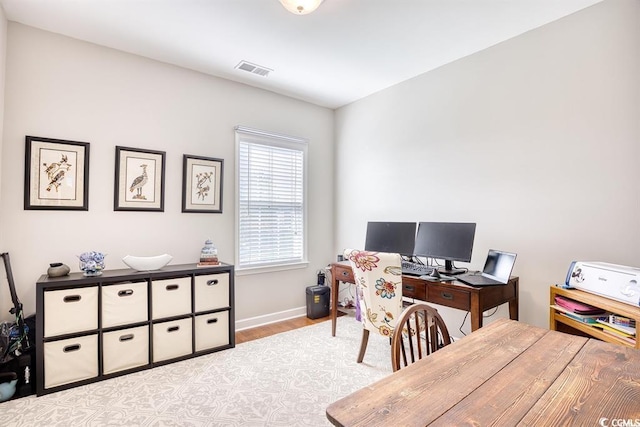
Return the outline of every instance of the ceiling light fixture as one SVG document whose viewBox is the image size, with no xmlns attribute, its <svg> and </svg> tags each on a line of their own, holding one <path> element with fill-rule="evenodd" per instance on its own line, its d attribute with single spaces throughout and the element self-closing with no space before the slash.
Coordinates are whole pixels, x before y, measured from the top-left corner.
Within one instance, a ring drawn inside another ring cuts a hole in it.
<svg viewBox="0 0 640 427">
<path fill-rule="evenodd" d="M 308 14 L 316 10 L 324 0 L 279 0 L 282 5 L 290 12 L 297 15 L 301 15 Z"/>
</svg>

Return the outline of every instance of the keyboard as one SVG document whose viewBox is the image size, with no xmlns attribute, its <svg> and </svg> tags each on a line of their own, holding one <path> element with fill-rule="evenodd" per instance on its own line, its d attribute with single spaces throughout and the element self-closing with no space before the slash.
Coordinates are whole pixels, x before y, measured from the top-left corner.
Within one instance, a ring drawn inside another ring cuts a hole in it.
<svg viewBox="0 0 640 427">
<path fill-rule="evenodd" d="M 433 268 L 425 265 L 402 260 L 402 274 L 420 276 L 425 275 L 429 275 L 433 272 Z"/>
</svg>

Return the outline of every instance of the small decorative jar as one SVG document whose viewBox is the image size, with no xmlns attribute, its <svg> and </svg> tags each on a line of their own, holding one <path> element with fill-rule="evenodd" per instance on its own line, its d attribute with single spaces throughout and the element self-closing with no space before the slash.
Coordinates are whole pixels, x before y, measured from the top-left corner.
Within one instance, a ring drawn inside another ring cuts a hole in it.
<svg viewBox="0 0 640 427">
<path fill-rule="evenodd" d="M 59 277 L 68 275 L 70 271 L 70 267 L 62 263 L 57 262 L 59 263 L 51 263 L 49 268 L 47 269 L 47 273 L 48 277 Z"/>
<path fill-rule="evenodd" d="M 104 270 L 105 266 L 104 259 L 106 255 L 100 252 L 93 251 L 82 253 L 79 257 L 79 264 L 80 270 L 84 272 L 84 276 L 98 276 L 102 274 L 102 270 Z"/>
<path fill-rule="evenodd" d="M 207 239 L 204 246 L 201 251 L 199 265 L 219 265 L 217 248 L 213 244 L 213 242 L 209 239 Z"/>
</svg>

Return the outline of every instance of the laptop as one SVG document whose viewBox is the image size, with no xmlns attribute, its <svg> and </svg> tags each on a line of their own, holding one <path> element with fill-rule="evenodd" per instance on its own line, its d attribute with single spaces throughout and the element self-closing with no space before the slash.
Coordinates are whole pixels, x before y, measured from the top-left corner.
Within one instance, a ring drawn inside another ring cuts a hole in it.
<svg viewBox="0 0 640 427">
<path fill-rule="evenodd" d="M 507 283 L 509 279 L 516 260 L 516 254 L 490 249 L 487 256 L 482 272 L 467 273 L 455 276 L 455 280 L 474 286 L 481 286 L 502 285 Z"/>
</svg>

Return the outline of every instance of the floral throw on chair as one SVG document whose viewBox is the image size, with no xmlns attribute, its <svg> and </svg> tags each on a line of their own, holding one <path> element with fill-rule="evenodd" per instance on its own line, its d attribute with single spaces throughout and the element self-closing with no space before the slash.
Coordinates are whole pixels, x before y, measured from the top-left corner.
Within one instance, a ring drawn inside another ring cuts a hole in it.
<svg viewBox="0 0 640 427">
<path fill-rule="evenodd" d="M 348 249 L 344 253 L 344 258 L 350 261 L 356 284 L 356 290 L 361 312 L 361 321 L 363 325 L 363 332 L 361 346 L 357 362 L 362 363 L 368 342 L 369 333 L 372 331 L 391 339 L 397 320 L 402 311 L 402 273 L 401 258 L 399 254 L 392 253 L 372 252 Z"/>
</svg>

